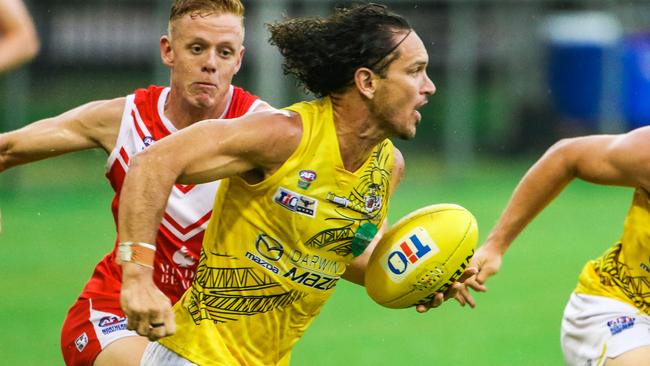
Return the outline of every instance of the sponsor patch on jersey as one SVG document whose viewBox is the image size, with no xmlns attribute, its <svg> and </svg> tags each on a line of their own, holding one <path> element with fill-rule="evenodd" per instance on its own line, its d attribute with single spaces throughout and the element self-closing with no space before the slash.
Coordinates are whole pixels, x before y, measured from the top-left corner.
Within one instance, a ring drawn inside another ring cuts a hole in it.
<svg viewBox="0 0 650 366">
<path fill-rule="evenodd" d="M 368 213 L 372 213 L 382 208 L 382 201 L 383 197 L 379 195 L 371 194 L 367 194 L 369 195 L 364 196 L 365 208 L 367 212 Z"/>
<path fill-rule="evenodd" d="M 274 197 L 274 201 L 289 210 L 305 216 L 315 217 L 317 206 L 317 200 L 308 196 L 299 194 L 282 187 L 279 187 Z"/>
<path fill-rule="evenodd" d="M 291 248 L 287 248 L 285 254 L 282 258 L 283 262 L 287 264 L 287 267 L 294 266 L 306 270 L 311 270 L 329 276 L 339 276 L 345 271 L 346 265 L 345 263 L 310 252 L 303 252 L 297 249 Z"/>
<path fill-rule="evenodd" d="M 351 200 L 343 196 L 336 195 L 335 193 L 329 192 L 326 197 L 327 201 L 336 204 L 338 207 L 352 210 L 363 215 L 368 216 L 382 207 L 382 196 L 374 195 L 365 195 L 363 204 L 359 201 L 355 203 Z"/>
<path fill-rule="evenodd" d="M 263 233 L 258 235 L 255 245 L 258 252 L 260 254 L 264 257 L 272 261 L 276 261 L 280 259 L 284 253 L 284 249 L 282 244 L 277 240 L 266 234 Z"/>
<path fill-rule="evenodd" d="M 112 316 L 108 316 L 101 318 L 98 323 L 98 326 L 102 327 L 106 327 L 118 324 L 126 319 L 126 318 L 122 317 Z"/>
<path fill-rule="evenodd" d="M 331 192 L 330 191 L 327 195 L 326 199 L 331 202 L 339 206 L 339 207 L 346 208 L 350 207 L 353 205 L 351 201 L 345 197 L 341 196 L 339 196 Z"/>
<path fill-rule="evenodd" d="M 317 175 L 315 171 L 311 170 L 302 170 L 299 172 L 299 176 L 298 187 L 299 187 L 303 189 L 308 189 L 310 185 L 317 177 Z"/>
<path fill-rule="evenodd" d="M 75 347 L 77 348 L 78 352 L 82 352 L 85 348 L 88 343 L 88 337 L 86 333 L 85 332 L 80 335 L 80 336 L 76 338 L 75 343 Z"/>
<path fill-rule="evenodd" d="M 330 277 L 313 271 L 301 270 L 297 267 L 293 267 L 282 275 L 284 277 L 296 283 L 312 288 L 316 290 L 325 291 L 329 290 L 335 287 L 340 277 Z"/>
<path fill-rule="evenodd" d="M 608 326 L 612 335 L 615 335 L 625 330 L 633 327 L 635 323 L 636 319 L 633 317 L 626 316 L 622 316 L 615 319 L 611 320 L 607 322 L 607 326 Z"/>
<path fill-rule="evenodd" d="M 272 273 L 278 274 L 280 273 L 280 269 L 276 266 L 263 258 L 260 257 L 248 251 L 245 254 L 246 257 L 255 263 L 269 271 L 274 272 Z"/>
<path fill-rule="evenodd" d="M 173 262 L 177 264 L 180 268 L 188 268 L 194 265 L 195 261 L 191 255 L 188 248 L 184 244 L 181 248 L 174 252 L 172 258 Z"/>
</svg>

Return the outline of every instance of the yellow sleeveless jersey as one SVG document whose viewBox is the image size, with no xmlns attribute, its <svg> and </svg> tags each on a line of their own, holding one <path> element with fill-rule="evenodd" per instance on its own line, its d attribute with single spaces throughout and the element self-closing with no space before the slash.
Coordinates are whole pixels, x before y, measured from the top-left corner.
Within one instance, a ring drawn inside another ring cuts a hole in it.
<svg viewBox="0 0 650 366">
<path fill-rule="evenodd" d="M 592 295 L 609 297 L 633 305 L 650 316 L 650 198 L 648 192 L 638 187 L 635 192 L 632 205 L 625 220 L 622 239 L 600 257 L 587 263 L 580 274 L 579 282 L 575 292 Z"/>
<path fill-rule="evenodd" d="M 355 173 L 345 170 L 342 162 L 329 97 L 315 101 L 299 103 L 286 108 L 302 115 L 303 136 L 297 149 L 277 171 L 261 183 L 250 185 L 237 176 L 221 182 L 213 210 L 215 220 L 211 220 L 204 238 L 202 254 L 193 285 L 174 307 L 178 333 L 159 341 L 171 350 L 200 365 L 266 365 L 287 364 L 292 346 L 296 343 L 329 297 L 347 266 L 369 241 L 386 217 L 395 149 L 388 139 L 377 145 L 364 164 Z"/>
</svg>

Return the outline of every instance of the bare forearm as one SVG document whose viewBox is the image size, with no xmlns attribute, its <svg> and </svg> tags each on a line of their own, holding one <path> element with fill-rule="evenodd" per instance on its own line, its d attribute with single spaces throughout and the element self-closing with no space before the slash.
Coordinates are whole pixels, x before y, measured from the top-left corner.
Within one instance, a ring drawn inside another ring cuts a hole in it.
<svg viewBox="0 0 650 366">
<path fill-rule="evenodd" d="M 58 116 L 44 119 L 31 123 L 19 129 L 4 133 L 0 133 L 0 172 L 15 166 L 76 151 L 95 148 L 102 148 L 109 153 L 113 148 L 119 129 L 124 102 L 124 98 L 117 98 L 112 100 L 91 102 L 66 112 Z"/>
<path fill-rule="evenodd" d="M 47 141 L 40 141 L 38 136 L 34 136 L 26 140 L 21 137 L 22 131 L 17 131 L 0 134 L 0 172 L 16 166 L 43 159 L 63 154 L 70 151 L 71 146 L 59 149 L 49 146 Z"/>
<path fill-rule="evenodd" d="M 0 172 L 16 166 L 64 154 L 69 152 L 82 150 L 96 147 L 96 145 L 90 141 L 86 141 L 75 143 L 71 139 L 65 138 L 58 138 L 58 136 L 67 133 L 64 131 L 54 131 L 50 129 L 38 130 L 36 125 L 32 125 L 16 131 L 0 134 Z"/>
<path fill-rule="evenodd" d="M 142 242 L 155 244 L 155 240 L 169 194 L 178 175 L 169 170 L 162 164 L 156 165 L 145 151 L 133 159 L 121 191 L 119 211 L 119 238 L 121 242 Z"/>
<path fill-rule="evenodd" d="M 575 172 L 572 162 L 562 155 L 562 144 L 560 143 L 554 146 L 539 160 L 534 164 L 519 183 L 512 195 L 510 200 L 495 227 L 488 236 L 486 243 L 495 247 L 499 252 L 504 253 L 515 239 L 524 229 L 575 177 Z"/>
<path fill-rule="evenodd" d="M 346 270 L 342 275 L 343 279 L 361 286 L 365 286 L 365 275 L 369 260 L 372 253 L 377 244 L 381 237 L 381 233 L 378 233 L 363 253 L 354 259 L 348 266 Z"/>
<path fill-rule="evenodd" d="M 343 273 L 342 278 L 348 281 L 356 284 L 361 286 L 365 286 L 365 267 L 367 267 L 367 260 L 364 267 L 359 267 L 349 268 Z"/>
</svg>

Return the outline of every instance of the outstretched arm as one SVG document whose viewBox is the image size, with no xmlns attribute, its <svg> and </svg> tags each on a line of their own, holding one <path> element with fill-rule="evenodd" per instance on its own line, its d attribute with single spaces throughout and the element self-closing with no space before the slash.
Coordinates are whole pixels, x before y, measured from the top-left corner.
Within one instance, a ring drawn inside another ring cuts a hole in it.
<svg viewBox="0 0 650 366">
<path fill-rule="evenodd" d="M 14 166 L 75 151 L 100 147 L 108 151 L 112 149 L 118 134 L 124 103 L 124 97 L 111 100 L 92 102 L 73 109 L 58 116 L 37 121 L 17 130 L 0 134 L 0 172 Z"/>
<path fill-rule="evenodd" d="M 0 74 L 29 60 L 35 56 L 39 49 L 39 42 L 35 27 L 31 18 L 23 2 L 19 0 L 0 0 Z"/>
<path fill-rule="evenodd" d="M 154 340 L 174 333 L 175 325 L 170 300 L 154 285 L 152 276 L 153 254 L 145 249 L 155 245 L 155 239 L 169 194 L 175 182 L 188 183 L 201 183 L 238 175 L 246 179 L 248 172 L 256 172 L 265 177 L 277 170 L 299 144 L 302 133 L 302 125 L 298 117 L 285 111 L 265 111 L 230 120 L 208 120 L 197 123 L 159 141 L 132 159 L 121 193 L 119 212 L 119 227 L 120 249 L 133 249 L 133 253 L 147 253 L 148 257 L 133 258 L 122 263 L 123 277 L 121 304 L 128 318 L 128 328 L 136 330 L 140 334 Z M 129 247 L 123 243 L 134 243 Z"/>
<path fill-rule="evenodd" d="M 502 257 L 512 243 L 530 222 L 551 202 L 556 198 L 573 179 L 577 178 L 597 184 L 637 187 L 650 187 L 650 152 L 647 148 L 647 142 L 650 137 L 650 128 L 645 127 L 620 135 L 597 135 L 561 140 L 550 148 L 528 171 L 515 189 L 510 200 L 496 225 L 490 233 L 484 245 L 477 251 L 470 266 L 479 268 L 479 272 L 475 279 L 467 281 L 468 285 L 476 290 L 485 290 L 482 286 L 488 278 L 497 273 L 500 268 Z"/>
</svg>

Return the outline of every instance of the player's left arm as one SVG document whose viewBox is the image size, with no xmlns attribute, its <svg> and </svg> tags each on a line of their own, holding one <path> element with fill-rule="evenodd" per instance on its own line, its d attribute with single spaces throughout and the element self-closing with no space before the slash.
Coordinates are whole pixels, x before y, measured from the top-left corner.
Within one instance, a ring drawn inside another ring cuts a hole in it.
<svg viewBox="0 0 650 366">
<path fill-rule="evenodd" d="M 554 144 L 529 170 L 519 182 L 498 221 L 474 256 L 470 265 L 481 269 L 476 277 L 467 281 L 467 285 L 478 291 L 486 291 L 485 282 L 500 271 L 502 258 L 519 235 L 575 178 L 597 184 L 607 185 L 650 188 L 650 151 L 647 147 L 647 142 L 650 138 L 650 127 L 644 127 L 619 135 L 594 135 L 563 139 Z"/>
<path fill-rule="evenodd" d="M 374 238 L 362 254 L 353 260 L 348 266 L 342 277 L 351 282 L 364 286 L 365 284 L 365 273 L 371 254 L 384 233 L 387 229 L 387 220 L 384 221 Z M 400 182 L 403 175 L 405 164 L 404 159 L 400 151 L 396 148 L 394 148 L 394 156 L 393 169 L 391 175 L 391 185 L 388 200 L 392 196 Z"/>
<path fill-rule="evenodd" d="M 36 55 L 39 49 L 39 41 L 35 27 L 26 7 L 21 0 L 5 0 L 0 2 L 0 73 L 15 67 L 32 58 Z"/>
<path fill-rule="evenodd" d="M 120 245 L 120 254 L 122 269 L 121 306 L 128 318 L 127 328 L 154 341 L 175 332 L 175 321 L 170 301 L 156 286 L 153 280 L 153 266 L 156 236 L 173 183 L 194 184 L 235 176 L 247 177 L 254 180 L 266 178 L 278 169 L 295 150 L 302 139 L 302 122 L 299 115 L 286 111 L 264 111 L 229 120 L 207 120 L 196 123 L 159 141 L 134 157 L 131 161 L 121 192 L 118 221 Z M 275 128 L 265 128 L 270 124 L 274 124 Z"/>
</svg>

